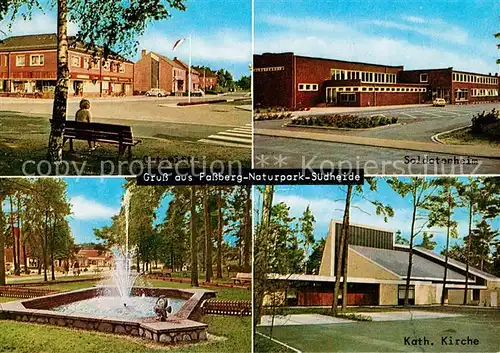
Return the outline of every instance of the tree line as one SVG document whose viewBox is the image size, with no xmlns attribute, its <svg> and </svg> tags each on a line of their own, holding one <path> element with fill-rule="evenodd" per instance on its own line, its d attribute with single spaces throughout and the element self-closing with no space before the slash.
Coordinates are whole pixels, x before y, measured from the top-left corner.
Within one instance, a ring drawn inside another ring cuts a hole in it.
<svg viewBox="0 0 500 353">
<path fill-rule="evenodd" d="M 0 179 L 0 221 L 0 285 L 5 285 L 5 268 L 4 251 L 6 246 L 12 248 L 13 262 L 13 273 L 19 276 L 23 270 L 29 274 L 28 257 L 35 260 L 39 275 L 43 270 L 44 281 L 48 281 L 48 270 L 52 280 L 55 280 L 56 261 L 68 261 L 75 249 L 74 240 L 71 233 L 67 218 L 71 213 L 71 208 L 66 195 L 66 183 L 60 179 L 39 178 L 41 179 Z"/>
<path fill-rule="evenodd" d="M 403 237 L 401 230 L 396 233 L 396 243 L 407 245 L 409 259 L 406 278 L 404 306 L 409 305 L 410 280 L 413 266 L 414 245 L 431 250 L 437 245 L 430 230 L 438 226 L 446 231 L 446 242 L 442 253 L 445 257 L 443 282 L 446 284 L 449 258 L 453 258 L 466 264 L 466 278 L 464 294 L 464 305 L 467 299 L 468 273 L 472 266 L 500 275 L 500 243 L 498 239 L 498 230 L 492 228 L 491 221 L 497 218 L 500 213 L 500 180 L 493 178 L 469 178 L 465 179 L 449 177 L 433 178 L 418 177 L 410 178 L 393 178 L 367 178 L 364 185 L 354 186 L 332 186 L 332 188 L 342 188 L 345 195 L 341 230 L 336 250 L 335 281 L 332 287 L 333 297 L 331 309 L 334 314 L 338 313 L 339 298 L 342 298 L 341 310 L 345 310 L 347 302 L 347 276 L 350 216 L 353 207 L 365 213 L 370 212 L 352 204 L 354 199 L 364 201 L 372 206 L 376 214 L 386 222 L 396 214 L 393 208 L 384 198 L 375 196 L 381 183 L 385 183 L 398 195 L 409 203 L 411 211 L 411 219 L 405 232 L 409 238 Z M 262 311 L 264 295 L 276 289 L 277 283 L 269 279 L 269 274 L 279 274 L 288 275 L 296 273 L 318 274 L 326 238 L 315 240 L 313 235 L 314 231 L 314 216 L 308 206 L 299 220 L 290 216 L 290 207 L 283 203 L 273 204 L 274 186 L 266 186 L 260 189 L 261 200 L 256 211 L 258 220 L 254 236 L 255 256 L 254 265 L 255 325 L 259 322 Z M 468 229 L 460 244 L 450 245 L 450 239 L 458 239 L 458 231 L 457 212 L 459 208 L 468 212 Z M 444 284 L 440 302 L 444 305 L 445 295 Z M 415 244 L 416 236 L 421 236 L 421 243 Z M 330 213 L 335 210 L 323 210 Z"/>
<path fill-rule="evenodd" d="M 224 267 L 231 266 L 231 270 L 251 272 L 251 256 L 252 252 L 251 235 L 252 229 L 251 214 L 251 188 L 247 186 L 204 186 L 150 187 L 146 186 L 136 187 L 135 180 L 129 180 L 124 187 L 131 192 L 129 211 L 129 248 L 136 248 L 135 261 L 136 271 L 145 273 L 150 272 L 159 265 L 178 271 L 190 270 L 193 287 L 198 285 L 199 272 L 204 273 L 206 282 L 215 278 L 222 279 Z M 112 225 L 93 230 L 95 235 L 111 247 L 125 245 L 125 209 L 122 205 L 120 212 L 112 218 Z M 164 215 L 158 214 L 163 203 L 167 204 Z"/>
</svg>

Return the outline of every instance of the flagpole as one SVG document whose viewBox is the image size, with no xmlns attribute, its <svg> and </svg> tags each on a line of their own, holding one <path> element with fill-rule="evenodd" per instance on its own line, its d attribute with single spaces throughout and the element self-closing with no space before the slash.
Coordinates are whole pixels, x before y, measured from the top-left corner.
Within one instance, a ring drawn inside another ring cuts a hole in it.
<svg viewBox="0 0 500 353">
<path fill-rule="evenodd" d="M 191 35 L 189 35 L 189 54 L 188 73 L 189 77 L 188 78 L 188 90 L 189 88 L 188 95 L 188 101 L 190 104 L 191 100 L 191 91 L 192 87 L 191 76 L 191 66 L 192 54 Z"/>
</svg>

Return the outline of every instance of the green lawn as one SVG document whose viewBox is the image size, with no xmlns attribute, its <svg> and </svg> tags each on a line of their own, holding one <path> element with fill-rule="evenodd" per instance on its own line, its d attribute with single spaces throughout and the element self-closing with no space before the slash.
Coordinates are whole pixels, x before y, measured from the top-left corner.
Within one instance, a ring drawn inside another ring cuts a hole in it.
<svg viewBox="0 0 500 353">
<path fill-rule="evenodd" d="M 213 287 L 199 287 L 212 290 L 217 292 L 216 298 L 223 300 L 251 300 L 252 297 L 252 293 L 250 289 L 231 288 Z M 159 280 L 145 279 L 146 283 L 154 287 L 159 287 L 182 288 L 192 288 L 189 283 L 182 283 L 163 281 Z"/>
<path fill-rule="evenodd" d="M 500 352 L 500 312 L 491 310 L 474 310 L 444 309 L 444 311 L 462 312 L 465 316 L 452 318 L 411 320 L 407 321 L 371 322 L 356 322 L 343 324 L 298 326 L 285 326 L 275 327 L 273 331 L 273 338 L 305 352 L 345 351 L 368 352 L 381 352 L 396 351 L 409 352 L 418 351 L 441 352 Z M 475 338 L 479 339 L 479 345 L 453 346 L 441 344 L 441 336 L 451 336 L 455 338 Z M 426 337 L 434 345 L 420 346 L 411 346 L 405 345 L 405 337 L 417 338 Z M 267 350 L 268 344 L 257 341 L 256 352 L 269 352 L 275 350 Z M 260 327 L 258 331 L 269 336 L 269 327 Z"/>
<path fill-rule="evenodd" d="M 37 161 L 46 160 L 49 129 L 48 118 L 41 116 L 34 116 L 18 114 L 14 112 L 0 111 L 0 174 L 5 175 L 23 175 L 23 164 L 27 161 Z M 135 122 L 129 120 L 122 123 L 133 126 L 134 131 L 140 131 L 143 142 L 133 148 L 133 160 L 142 160 L 147 157 L 153 158 L 168 159 L 172 162 L 192 157 L 203 162 L 205 158 L 207 163 L 215 160 L 230 161 L 238 160 L 248 168 L 251 164 L 251 156 L 250 149 L 244 148 L 233 148 L 199 143 L 186 137 L 180 138 L 167 132 L 163 132 L 159 127 L 152 128 L 148 122 Z M 68 162 L 71 168 L 67 174 L 74 175 L 81 172 L 86 175 L 111 174 L 130 174 L 130 169 L 127 163 L 123 160 L 119 171 L 118 156 L 118 146 L 105 144 L 93 152 L 88 151 L 87 141 L 75 141 L 75 147 L 76 153 L 70 154 L 66 145 L 63 155 L 63 159 Z M 33 163 L 27 163 L 24 173 L 31 174 L 39 173 Z M 58 172 L 67 175 L 66 166 Z M 41 174 L 47 173 L 46 166 L 42 166 Z M 110 161 L 114 164 L 106 163 L 101 165 L 101 161 Z M 113 123 L 120 124 L 120 120 Z M 131 170 L 135 173 L 139 170 Z"/>
<path fill-rule="evenodd" d="M 7 297 L 0 297 L 0 303 L 3 303 L 12 301 L 16 301 L 20 300 L 19 298 Z"/>
<path fill-rule="evenodd" d="M 487 136 L 481 136 L 478 134 L 472 134 L 471 129 L 467 128 L 447 133 L 449 134 L 444 134 L 439 137 L 441 141 L 447 144 L 460 145 L 481 145 L 491 147 L 500 147 L 500 141 L 491 139 Z"/>
<path fill-rule="evenodd" d="M 155 345 L 147 341 L 120 336 L 51 326 L 7 321 L 0 321 L 0 330 L 1 334 L 0 345 L 0 352 L 25 353 L 114 353 L 118 352 L 137 353 L 150 353 L 166 350 L 163 346 Z M 177 346 L 170 348 L 171 352 L 251 352 L 251 318 L 205 316 L 203 321 L 208 324 L 208 333 L 214 335 L 219 339 L 204 343 L 186 346 Z"/>
</svg>

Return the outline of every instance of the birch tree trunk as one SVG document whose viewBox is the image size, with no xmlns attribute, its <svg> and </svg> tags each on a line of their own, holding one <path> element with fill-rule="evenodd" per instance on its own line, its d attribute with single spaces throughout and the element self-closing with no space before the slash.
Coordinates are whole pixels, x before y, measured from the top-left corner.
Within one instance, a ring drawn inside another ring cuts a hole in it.
<svg viewBox="0 0 500 353">
<path fill-rule="evenodd" d="M 57 0 L 58 17 L 57 22 L 57 80 L 55 88 L 53 110 L 51 124 L 51 129 L 48 146 L 48 160 L 57 163 L 62 161 L 63 136 L 62 136 L 65 124 L 67 111 L 67 102 L 69 86 L 68 51 L 67 28 L 67 14 L 68 16 L 67 0 Z"/>
</svg>

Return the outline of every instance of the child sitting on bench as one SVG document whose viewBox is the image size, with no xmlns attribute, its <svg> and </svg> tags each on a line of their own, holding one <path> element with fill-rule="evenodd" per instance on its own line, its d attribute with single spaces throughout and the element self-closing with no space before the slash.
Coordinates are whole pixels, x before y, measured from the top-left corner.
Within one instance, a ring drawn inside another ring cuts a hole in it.
<svg viewBox="0 0 500 353">
<path fill-rule="evenodd" d="M 76 113 L 75 118 L 76 122 L 83 122 L 90 123 L 92 119 L 92 115 L 90 111 L 90 101 L 86 99 L 82 99 L 79 104 L 80 108 Z M 93 147 L 92 145 L 92 141 L 88 140 L 89 149 L 94 150 L 96 149 L 98 145 L 95 142 Z"/>
</svg>

